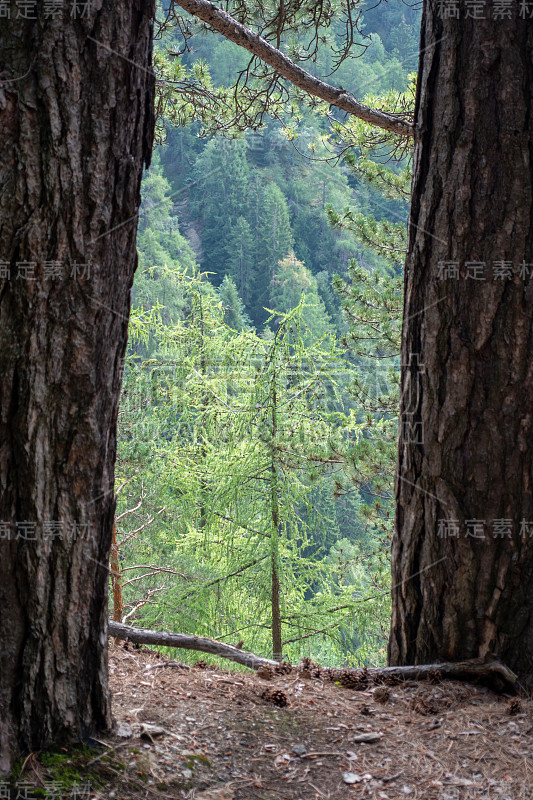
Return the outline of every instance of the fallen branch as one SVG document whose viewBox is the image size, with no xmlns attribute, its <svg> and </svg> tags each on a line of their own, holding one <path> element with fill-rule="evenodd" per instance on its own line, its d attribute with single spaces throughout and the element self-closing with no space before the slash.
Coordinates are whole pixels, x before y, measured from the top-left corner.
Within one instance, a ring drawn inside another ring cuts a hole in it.
<svg viewBox="0 0 533 800">
<path fill-rule="evenodd" d="M 426 665 L 408 666 L 394 666 L 382 668 L 368 668 L 368 678 L 410 680 L 420 681 L 433 678 L 437 675 L 442 679 L 480 682 L 489 686 L 494 690 L 500 692 L 510 690 L 514 692 L 520 689 L 518 678 L 509 668 L 495 658 L 488 660 L 474 659 L 457 662 L 449 662 Z"/>
<path fill-rule="evenodd" d="M 379 682 L 387 679 L 403 681 L 418 681 L 439 679 L 480 682 L 499 692 L 509 691 L 516 692 L 522 689 L 517 676 L 506 666 L 494 657 L 485 659 L 473 659 L 460 662 L 451 662 L 411 666 L 392 666 L 380 668 L 376 667 L 361 670 L 333 669 L 329 671 L 331 679 L 346 677 L 348 672 L 358 679 L 362 687 L 367 680 Z M 136 643 L 179 648 L 208 653 L 239 663 L 251 669 L 257 669 L 262 666 L 279 667 L 279 662 L 243 651 L 238 648 L 210 638 L 192 635 L 171 633 L 135 628 L 110 620 L 108 624 L 108 632 L 110 636 Z"/>
<path fill-rule="evenodd" d="M 108 624 L 108 634 L 118 639 L 128 640 L 134 643 L 173 647 L 209 653 L 241 664 L 252 669 L 257 669 L 261 666 L 278 666 L 278 662 L 249 653 L 243 651 L 231 645 L 208 638 L 192 635 L 171 633 L 135 628 L 110 620 Z"/>
</svg>

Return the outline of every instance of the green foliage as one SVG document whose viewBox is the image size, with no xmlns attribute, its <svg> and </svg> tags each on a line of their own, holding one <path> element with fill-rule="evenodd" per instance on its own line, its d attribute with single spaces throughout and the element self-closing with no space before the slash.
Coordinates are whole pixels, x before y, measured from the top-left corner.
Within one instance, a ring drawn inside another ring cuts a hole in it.
<svg viewBox="0 0 533 800">
<path fill-rule="evenodd" d="M 403 303 L 403 278 L 400 267 L 405 255 L 407 236 L 405 224 L 358 213 L 349 208 L 340 213 L 329 207 L 328 218 L 333 227 L 349 231 L 359 240 L 378 254 L 386 266 L 370 272 L 353 261 L 346 276 L 335 275 L 334 287 L 341 300 L 348 329 L 342 340 L 354 355 L 354 376 L 352 388 L 356 409 L 353 413 L 358 420 L 364 417 L 366 422 L 365 436 L 354 444 L 348 459 L 352 467 L 352 479 L 365 489 L 370 499 L 364 510 L 365 516 L 389 538 L 392 531 L 392 501 L 397 452 L 400 367 L 401 318 Z M 390 200 L 405 202 L 411 177 L 409 154 L 405 155 L 400 171 L 371 159 L 382 149 L 382 142 L 375 145 L 365 123 L 355 122 L 337 134 L 352 140 L 352 148 L 343 157 L 354 173 L 361 176 Z M 377 106 L 393 102 L 407 108 L 413 99 L 413 84 L 404 95 L 390 91 L 385 98 L 364 98 Z M 350 482 L 339 481 L 338 491 L 349 491 Z"/>
<path fill-rule="evenodd" d="M 302 311 L 302 317 L 305 322 L 309 335 L 317 339 L 326 334 L 333 334 L 334 330 L 324 303 L 318 292 L 317 280 L 304 265 L 291 254 L 279 262 L 270 283 L 270 302 L 273 309 L 287 313 L 301 303 Z"/>
<path fill-rule="evenodd" d="M 192 273 L 196 267 L 194 254 L 188 242 L 180 233 L 178 218 L 175 212 L 170 183 L 164 175 L 157 151 L 150 169 L 145 174 L 142 185 L 142 201 L 140 210 L 137 243 L 139 266 L 132 294 L 133 307 L 149 314 L 152 308 L 161 306 L 160 315 L 168 323 L 172 316 L 180 313 L 182 301 L 177 285 L 170 278 L 173 270 L 184 269 Z M 150 336 L 143 343 L 148 346 Z"/>
<path fill-rule="evenodd" d="M 219 291 L 219 297 L 222 304 L 224 323 L 231 329 L 235 331 L 241 331 L 252 327 L 251 321 L 244 308 L 244 304 L 237 290 L 236 284 L 230 276 L 226 276 L 221 285 Z"/>
<path fill-rule="evenodd" d="M 228 248 L 233 227 L 246 210 L 246 193 L 248 181 L 249 169 L 246 157 L 246 143 L 242 141 L 226 141 L 218 142 L 210 141 L 196 161 L 193 174 L 195 179 L 191 208 L 202 229 L 203 265 L 213 276 L 216 281 L 220 282 L 227 271 L 226 263 Z"/>
<path fill-rule="evenodd" d="M 251 307 L 254 290 L 255 266 L 255 247 L 250 225 L 244 216 L 239 216 L 229 232 L 226 247 L 227 269 L 238 290 L 243 302 L 247 307 Z"/>
<path fill-rule="evenodd" d="M 119 422 L 118 501 L 117 516 L 128 622 L 199 634 L 233 642 L 243 637 L 246 649 L 279 654 L 278 626 L 285 655 L 292 659 L 308 654 L 325 663 L 382 664 L 389 620 L 389 544 L 396 451 L 402 254 L 406 240 L 404 223 L 410 182 L 409 152 L 396 151 L 392 138 L 275 82 L 263 93 L 266 74 L 254 67 L 235 92 L 232 78 L 247 65 L 247 55 L 216 35 L 198 36 L 199 26 L 191 25 L 190 51 L 178 59 L 164 50 L 177 50 L 178 37 L 168 31 L 155 57 L 160 78 L 160 136 L 166 139 L 144 180 L 138 244 L 140 267 L 136 276 Z M 414 13 L 380 6 L 381 11 L 365 10 L 364 31 L 380 33 L 358 59 L 342 60 L 342 32 L 333 10 L 312 70 L 322 76 L 338 65 L 336 81 L 352 88 L 367 104 L 410 114 L 414 88 L 402 63 L 416 39 Z M 311 32 L 299 25 L 310 7 L 287 11 L 290 34 L 280 45 L 301 59 L 314 48 Z M 201 138 L 218 130 L 233 138 Z M 261 7 L 263 16 L 280 11 Z M 395 20 L 396 31 L 382 20 Z"/>
<path fill-rule="evenodd" d="M 396 265 L 402 261 L 406 251 L 406 228 L 404 223 L 393 223 L 386 219 L 378 220 L 361 213 L 355 213 L 347 208 L 342 215 L 329 208 L 328 217 L 332 226 L 338 228 L 349 229 L 363 244 L 377 252 L 384 259 Z"/>
<path fill-rule="evenodd" d="M 261 128 L 268 116 L 283 120 L 287 136 L 292 137 L 302 115 L 321 104 L 315 99 L 308 97 L 259 60 L 251 60 L 247 53 L 216 34 L 205 37 L 205 27 L 174 6 L 159 31 L 159 41 L 154 60 L 158 83 L 158 132 L 162 141 L 165 135 L 165 120 L 174 125 L 184 125 L 193 120 L 200 121 L 202 136 L 219 132 L 233 134 L 237 131 Z M 371 86 L 379 94 L 390 88 L 401 90 L 405 84 L 406 67 L 411 70 L 416 67 L 419 11 L 403 5 L 400 10 L 388 5 L 366 9 L 335 2 L 284 5 L 246 2 L 227 9 L 241 22 L 257 30 L 296 62 L 306 62 L 305 67 L 313 73 L 349 87 L 358 98 Z"/>
<path fill-rule="evenodd" d="M 124 381 L 117 483 L 127 482 L 127 494 L 119 498 L 118 520 L 128 564 L 143 564 L 147 571 L 125 586 L 128 614 L 133 613 L 137 625 L 167 627 L 231 640 L 244 636 L 248 648 L 272 653 L 273 575 L 278 575 L 280 622 L 285 654 L 293 659 L 315 647 L 334 661 L 361 660 L 360 647 L 377 659 L 375 625 L 356 632 L 359 600 L 371 584 L 357 565 L 377 542 L 368 526 L 354 529 L 352 516 L 343 527 L 352 542 L 360 540 L 361 548 L 341 571 L 329 552 L 339 535 L 334 533 L 333 473 L 343 464 L 338 455 L 352 435 L 359 436 L 363 426 L 353 429 L 354 417 L 344 412 L 343 387 L 345 364 L 332 334 L 317 340 L 306 322 L 304 298 L 296 308 L 270 318 L 275 331 L 262 338 L 250 330 L 233 330 L 224 323 L 225 304 L 207 292 L 201 276 L 173 274 L 182 296 L 182 316 L 169 325 L 158 324 L 154 336 L 156 346 L 152 357 L 141 361 L 133 353 L 128 359 Z M 352 514 L 362 516 L 357 501 L 351 503 Z M 132 533 L 141 527 L 144 534 L 138 541 Z"/>
</svg>

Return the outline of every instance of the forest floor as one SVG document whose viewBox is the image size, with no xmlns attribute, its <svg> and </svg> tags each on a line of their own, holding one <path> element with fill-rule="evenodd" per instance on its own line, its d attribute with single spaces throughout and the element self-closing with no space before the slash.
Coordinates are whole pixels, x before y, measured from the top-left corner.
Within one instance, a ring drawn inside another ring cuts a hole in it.
<svg viewBox="0 0 533 800">
<path fill-rule="evenodd" d="M 160 799 L 217 800 L 349 800 L 357 798 L 391 800 L 531 800 L 533 796 L 533 700 L 499 695 L 481 686 L 449 681 L 406 682 L 389 686 L 368 681 L 359 691 L 329 681 L 325 672 L 293 667 L 289 673 L 262 676 L 252 672 L 225 671 L 202 662 L 192 667 L 167 660 L 158 653 L 121 644 L 110 648 L 110 673 L 116 734 L 102 742 L 100 751 L 85 761 L 78 774 L 86 781 L 86 792 L 70 796 L 110 800 Z M 43 786 L 55 773 L 36 763 L 26 765 L 27 778 L 38 772 Z M 76 757 L 70 757 L 71 771 L 76 769 Z"/>
</svg>

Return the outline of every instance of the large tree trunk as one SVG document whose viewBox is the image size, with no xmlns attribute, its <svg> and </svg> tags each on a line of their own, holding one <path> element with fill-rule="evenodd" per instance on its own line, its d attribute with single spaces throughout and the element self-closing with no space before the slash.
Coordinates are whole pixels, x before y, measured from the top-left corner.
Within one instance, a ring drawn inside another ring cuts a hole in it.
<svg viewBox="0 0 533 800">
<path fill-rule="evenodd" d="M 153 3 L 142 0 L 103 0 L 78 5 L 77 19 L 70 15 L 75 4 L 63 4 L 59 16 L 46 17 L 40 2 L 27 20 L 13 9 L 11 18 L 0 21 L 0 518 L 0 771 L 7 771 L 15 754 L 66 740 L 78 739 L 110 725 L 110 708 L 107 681 L 107 604 L 108 562 L 114 514 L 115 431 L 121 379 L 121 366 L 126 346 L 130 290 L 136 265 L 135 247 L 142 164 L 149 162 L 153 130 L 153 81 L 151 57 Z"/>
<path fill-rule="evenodd" d="M 533 52 L 531 23 L 520 19 L 518 5 L 509 12 L 511 19 L 492 19 L 492 7 L 484 9 L 485 19 L 467 19 L 461 3 L 461 19 L 439 19 L 437 0 L 429 0 L 424 9 L 416 116 L 417 127 L 409 247 L 406 263 L 400 445 L 396 497 L 396 529 L 393 544 L 393 613 L 389 652 L 390 664 L 417 664 L 468 659 L 493 652 L 518 674 L 533 674 L 533 512 L 532 489 L 533 449 L 533 291 L 532 168 L 531 164 Z M 456 262 L 460 277 L 447 277 L 441 262 Z M 514 272 L 509 279 L 497 275 L 507 261 Z M 485 272 L 470 265 L 466 262 L 485 262 Z M 523 261 L 529 267 L 520 275 Z"/>
</svg>

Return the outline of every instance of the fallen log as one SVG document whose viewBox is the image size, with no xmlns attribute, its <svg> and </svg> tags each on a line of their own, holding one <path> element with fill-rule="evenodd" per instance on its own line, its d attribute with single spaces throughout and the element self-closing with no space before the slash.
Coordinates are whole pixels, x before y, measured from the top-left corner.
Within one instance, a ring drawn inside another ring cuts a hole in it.
<svg viewBox="0 0 533 800">
<path fill-rule="evenodd" d="M 261 666 L 268 666 L 275 667 L 279 665 L 277 661 L 261 657 L 244 651 L 231 645 L 205 637 L 183 634 L 171 633 L 131 627 L 111 620 L 108 623 L 108 631 L 109 635 L 119 639 L 128 640 L 134 643 L 173 647 L 208 653 L 236 662 L 252 669 L 257 669 Z"/>
<path fill-rule="evenodd" d="M 404 666 L 393 666 L 381 668 L 368 668 L 368 678 L 376 678 L 380 680 L 390 678 L 404 681 L 409 680 L 419 681 L 428 679 L 433 680 L 437 675 L 439 679 L 456 680 L 483 683 L 498 692 L 509 691 L 517 692 L 520 688 L 518 677 L 504 664 L 493 656 L 487 659 L 474 659 L 457 662 L 449 662 L 426 665 Z"/>
<path fill-rule="evenodd" d="M 494 656 L 489 656 L 485 659 L 474 659 L 457 662 L 450 662 L 410 666 L 371 667 L 363 670 L 329 670 L 334 680 L 336 673 L 342 674 L 353 673 L 354 677 L 365 677 L 369 680 L 378 682 L 389 679 L 404 681 L 412 680 L 416 681 L 440 679 L 467 681 L 481 683 L 498 692 L 510 691 L 514 693 L 521 689 L 518 678 L 512 671 Z M 108 632 L 110 636 L 135 643 L 179 648 L 208 653 L 230 660 L 256 670 L 261 666 L 278 667 L 279 662 L 247 652 L 228 644 L 205 637 L 135 628 L 110 620 L 108 624 Z"/>
</svg>

